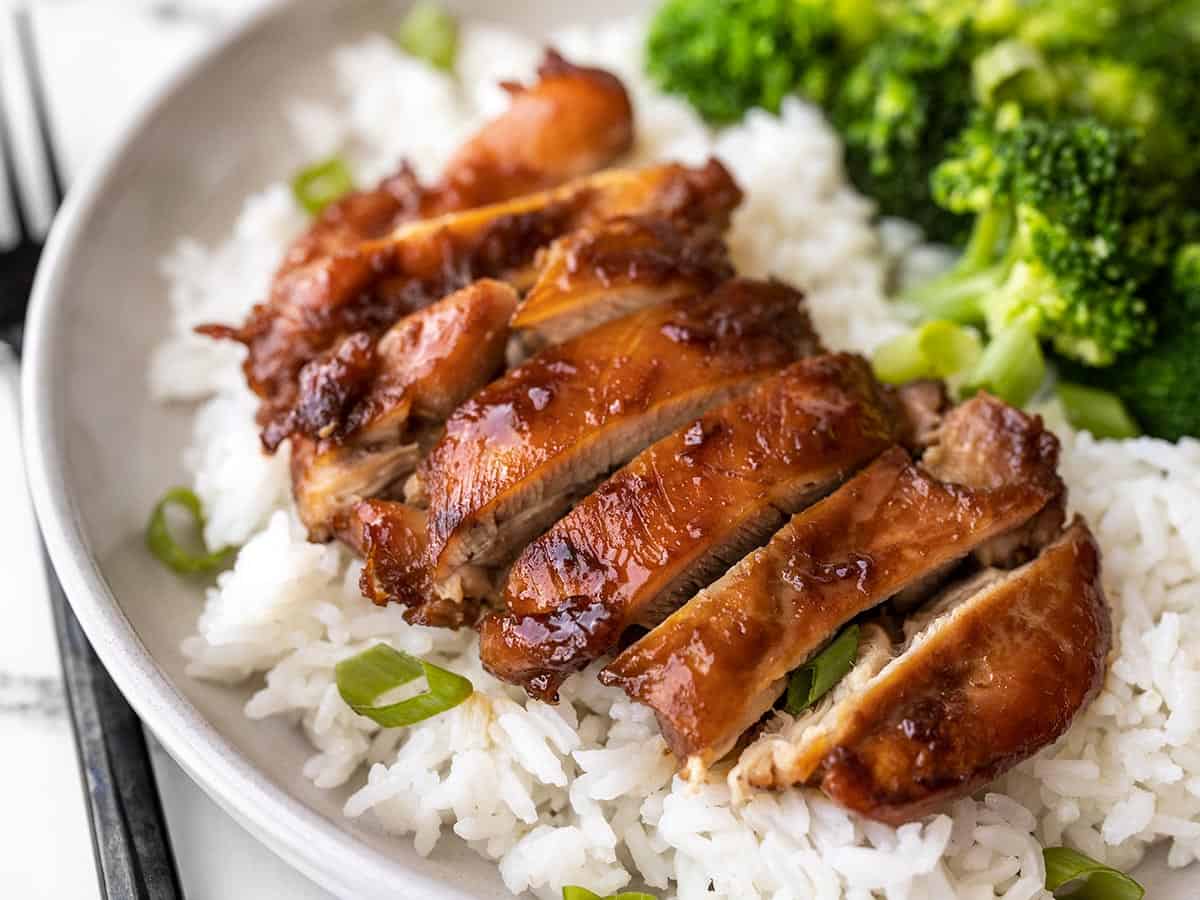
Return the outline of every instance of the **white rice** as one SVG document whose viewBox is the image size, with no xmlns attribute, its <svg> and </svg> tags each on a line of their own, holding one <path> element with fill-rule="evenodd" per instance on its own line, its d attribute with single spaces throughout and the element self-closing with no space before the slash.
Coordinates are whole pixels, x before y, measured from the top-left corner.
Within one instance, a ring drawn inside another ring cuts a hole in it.
<svg viewBox="0 0 1200 900">
<path fill-rule="evenodd" d="M 1105 580 L 1114 614 L 1116 649 L 1103 692 L 1064 738 L 975 799 L 960 800 L 946 813 L 895 830 L 849 815 L 812 791 L 765 795 L 736 807 L 719 781 L 694 792 L 680 783 L 650 711 L 599 685 L 590 671 L 570 679 L 556 708 L 533 701 L 480 670 L 474 636 L 408 626 L 397 608 L 373 608 L 357 590 L 358 565 L 341 548 L 309 545 L 290 508 L 286 458 L 261 455 L 235 349 L 189 335 L 197 321 L 237 321 L 264 293 L 283 246 L 306 225 L 282 183 L 249 198 L 229 240 L 212 248 L 184 239 L 164 266 L 177 326 L 152 366 L 152 387 L 162 399 L 203 400 L 185 462 L 209 513 L 207 538 L 212 545 L 245 544 L 234 568 L 220 577 L 185 648 L 195 676 L 233 683 L 262 674 L 263 686 L 245 708 L 251 718 L 287 714 L 299 721 L 316 751 L 304 771 L 319 787 L 361 782 L 344 811 L 398 835 L 411 835 L 419 852 L 429 854 L 449 830 L 496 862 L 509 889 L 556 899 L 563 884 L 583 884 L 603 895 L 637 882 L 682 898 L 869 898 L 971 900 L 1047 898 L 1040 846 L 1067 843 L 1102 861 L 1130 868 L 1153 841 L 1170 841 L 1169 864 L 1184 867 L 1200 853 L 1200 443 L 1139 440 L 1106 443 L 1072 432 L 1048 409 L 1063 442 L 1063 468 L 1074 508 L 1087 516 L 1104 549 Z M 598 31 L 564 33 L 555 42 L 569 57 L 614 67 L 632 88 L 638 110 L 639 159 L 675 158 L 696 163 L 714 151 L 729 165 L 748 194 L 730 236 L 739 267 L 748 274 L 774 274 L 806 287 L 818 329 L 831 347 L 867 350 L 902 327 L 884 299 L 890 259 L 924 269 L 940 261 L 912 229 L 897 223 L 875 228 L 870 204 L 846 185 L 838 141 L 815 109 L 791 100 L 778 118 L 759 113 L 714 137 L 681 102 L 655 94 L 638 71 L 640 23 L 627 22 Z M 459 83 L 401 55 L 382 36 L 336 52 L 333 63 L 344 100 L 332 107 L 299 102 L 292 111 L 301 159 L 345 151 L 366 183 L 406 156 L 431 176 L 466 133 L 505 105 L 494 81 L 533 72 L 538 46 L 499 29 L 474 26 L 464 33 Z M 334 663 L 378 640 L 465 673 L 477 693 L 459 708 L 411 729 L 382 731 L 344 706 L 334 684 Z"/>
</svg>

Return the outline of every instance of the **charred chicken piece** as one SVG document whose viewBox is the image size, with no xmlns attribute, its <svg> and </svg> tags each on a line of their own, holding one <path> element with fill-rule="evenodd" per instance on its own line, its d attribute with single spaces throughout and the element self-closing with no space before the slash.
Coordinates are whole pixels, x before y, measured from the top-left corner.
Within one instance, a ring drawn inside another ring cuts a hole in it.
<svg viewBox="0 0 1200 900">
<path fill-rule="evenodd" d="M 858 686 L 747 748 L 730 780 L 742 792 L 748 787 L 780 788 L 801 783 L 815 784 L 840 805 L 884 822 L 896 825 L 926 815 L 948 801 L 970 793 L 1058 738 L 1101 687 L 1111 639 L 1111 621 L 1100 583 L 1099 552 L 1087 527 L 1079 519 L 1033 561 L 1012 572 L 991 570 L 966 585 L 953 588 L 898 657 L 876 655 L 857 676 Z"/>
<path fill-rule="evenodd" d="M 380 606 L 395 602 L 407 607 L 404 618 L 412 624 L 450 628 L 473 625 L 478 617 L 481 599 L 492 590 L 484 572 L 465 567 L 450 583 L 435 587 L 430 576 L 425 512 L 409 504 L 386 500 L 369 500 L 358 504 L 354 511 L 354 545 L 365 561 L 359 585 L 365 597 Z"/>
<path fill-rule="evenodd" d="M 482 280 L 396 323 L 378 342 L 360 332 L 345 339 L 334 352 L 307 365 L 301 373 L 299 398 L 295 409 L 268 441 L 272 446 L 287 436 L 293 436 L 292 476 L 297 509 L 313 540 L 330 540 L 355 501 L 375 495 L 414 469 L 421 444 L 432 445 L 432 432 L 463 400 L 493 377 L 503 366 L 509 319 L 519 299 L 511 287 L 498 281 Z"/>
<path fill-rule="evenodd" d="M 264 400 L 258 418 L 270 436 L 296 404 L 300 369 L 346 336 L 360 331 L 375 336 L 400 318 L 482 277 L 502 278 L 522 288 L 531 281 L 536 251 L 567 232 L 623 215 L 651 215 L 686 221 L 703 221 L 715 215 L 726 215 L 741 195 L 726 170 L 715 161 L 696 169 L 670 164 L 639 170 L 612 170 L 569 183 L 558 189 L 499 204 L 404 225 L 392 234 L 294 269 L 276 279 L 268 302 L 256 306 L 242 327 L 204 326 L 201 333 L 242 341 L 250 350 L 244 368 L 250 386 Z"/>
<path fill-rule="evenodd" d="M 479 392 L 449 419 L 445 435 L 422 464 L 421 474 L 428 493 L 430 550 L 437 580 L 447 577 L 463 564 L 499 564 L 564 512 L 575 492 L 708 408 L 747 391 L 781 367 L 819 348 L 798 292 L 780 283 L 734 280 L 704 298 L 683 300 L 635 313 L 544 351 Z"/>
<path fill-rule="evenodd" d="M 612 649 L 629 625 L 653 626 L 783 524 L 787 516 L 810 504 L 895 442 L 900 427 L 894 398 L 879 387 L 862 357 L 839 354 L 803 359 L 760 385 L 751 393 L 714 410 L 648 448 L 524 550 L 511 569 L 505 595 L 508 611 L 485 620 L 481 629 L 481 657 L 486 668 L 500 679 L 523 684 L 531 695 L 552 700 L 562 679 Z"/>
<path fill-rule="evenodd" d="M 620 219 L 570 233 L 552 244 L 542 254 L 537 278 L 513 320 L 513 327 L 520 332 L 527 351 L 567 340 L 612 319 L 661 302 L 706 292 L 733 275 L 722 236 L 728 217 L 696 227 L 661 219 L 633 218 Z"/>
<path fill-rule="evenodd" d="M 997 466 L 986 487 L 970 487 L 914 464 L 906 451 L 895 447 L 830 496 L 792 518 L 765 547 L 754 552 L 623 653 L 600 674 L 603 683 L 621 686 L 629 695 L 654 709 L 669 746 L 694 778 L 731 749 L 739 736 L 769 710 L 784 688 L 787 674 L 815 654 L 845 623 L 958 560 L 1015 531 L 1061 497 L 1063 488 L 1056 474 L 1057 443 L 1037 418 L 1006 408 L 1003 432 L 992 435 L 990 462 Z M 940 471 L 957 475 L 960 459 L 977 457 L 976 443 L 953 444 L 950 437 L 973 433 L 958 426 L 963 419 L 990 418 L 998 401 L 981 395 L 948 414 L 939 445 Z"/>
<path fill-rule="evenodd" d="M 486 125 L 453 156 L 438 183 L 422 187 L 408 163 L 372 189 L 353 192 L 325 209 L 309 229 L 288 251 L 281 272 L 348 250 L 366 240 L 380 238 L 404 222 L 501 202 L 521 195 L 548 189 L 603 168 L 628 151 L 633 142 L 633 115 L 629 98 L 620 80 L 607 71 L 573 65 L 552 49 L 547 51 L 533 85 L 503 84 L 511 98 L 510 109 Z"/>
</svg>

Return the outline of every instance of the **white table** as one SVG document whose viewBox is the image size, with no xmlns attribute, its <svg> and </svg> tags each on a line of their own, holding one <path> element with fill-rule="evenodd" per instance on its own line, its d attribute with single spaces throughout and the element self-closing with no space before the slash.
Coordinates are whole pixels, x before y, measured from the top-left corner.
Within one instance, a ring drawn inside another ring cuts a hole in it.
<svg viewBox="0 0 1200 900">
<path fill-rule="evenodd" d="M 99 893 L 70 727 L 64 711 L 52 625 L 17 445 L 16 366 L 0 349 L 0 569 L 5 580 L 0 599 L 4 625 L 0 637 L 0 896 L 30 900 L 93 900 Z M 262 0 L 36 0 L 35 23 L 59 145 L 69 175 L 79 172 L 107 143 L 149 90 Z M 189 900 L 242 900 L 247 897 L 313 900 L 330 896 L 289 868 L 211 802 L 155 743 L 151 745 L 184 889 Z"/>
</svg>

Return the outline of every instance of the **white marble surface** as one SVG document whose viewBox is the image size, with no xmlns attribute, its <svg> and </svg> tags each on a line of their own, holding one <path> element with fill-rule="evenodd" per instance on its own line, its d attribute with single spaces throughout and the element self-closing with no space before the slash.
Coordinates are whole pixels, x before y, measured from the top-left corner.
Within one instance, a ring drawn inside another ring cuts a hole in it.
<svg viewBox="0 0 1200 900">
<path fill-rule="evenodd" d="M 17 440 L 16 362 L 0 347 L 0 567 L 6 584 L 0 598 L 5 626 L 0 637 L 0 896 L 30 900 L 93 900 L 99 893 L 75 754 L 60 687 L 58 663 L 31 513 L 27 502 Z M 33 3 L 40 54 L 47 79 L 59 148 L 70 176 L 79 172 L 114 136 L 142 98 L 174 70 L 262 0 L 39 0 Z M 212 803 L 159 748 L 151 745 L 184 889 L 189 900 L 241 900 L 248 897 L 311 900 L 330 896 L 284 864 Z M 8 46 L 9 30 L 6 21 L 0 51 Z M 12 53 L 2 53 L 9 67 Z"/>
</svg>

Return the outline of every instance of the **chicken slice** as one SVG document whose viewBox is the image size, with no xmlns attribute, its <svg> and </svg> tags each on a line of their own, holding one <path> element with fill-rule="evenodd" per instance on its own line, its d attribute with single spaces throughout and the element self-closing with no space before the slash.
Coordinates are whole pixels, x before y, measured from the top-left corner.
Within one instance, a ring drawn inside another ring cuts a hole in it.
<svg viewBox="0 0 1200 900">
<path fill-rule="evenodd" d="M 535 83 L 527 87 L 513 82 L 502 83 L 512 100 L 508 111 L 486 125 L 454 155 L 422 211 L 426 215 L 481 206 L 549 188 L 606 167 L 632 147 L 634 131 L 632 105 L 621 80 L 606 70 L 574 65 L 552 49 L 547 49 Z"/>
<path fill-rule="evenodd" d="M 478 617 L 481 600 L 491 592 L 492 586 L 484 571 L 465 566 L 450 583 L 434 587 L 427 561 L 426 511 L 401 502 L 377 499 L 361 502 L 354 510 L 354 529 L 351 541 L 365 560 L 359 585 L 364 596 L 380 606 L 395 602 L 406 606 L 405 619 L 413 624 L 452 628 L 473 624 Z"/>
<path fill-rule="evenodd" d="M 781 283 L 734 280 L 704 298 L 682 300 L 629 315 L 545 351 L 482 390 L 450 417 L 445 435 L 422 464 L 421 474 L 429 497 L 431 557 L 440 580 L 465 563 L 500 564 L 563 512 L 576 491 L 709 407 L 747 391 L 771 373 L 819 347 L 804 309 L 802 295 Z"/>
<path fill-rule="evenodd" d="M 966 795 L 1057 739 L 1100 689 L 1111 642 L 1111 621 L 1100 582 L 1099 551 L 1086 525 L 1079 520 L 1033 561 L 1012 572 L 989 572 L 963 589 L 957 587 L 902 653 L 858 686 L 817 712 L 759 740 L 744 752 L 730 779 L 740 792 L 751 786 L 780 788 L 800 783 L 815 783 L 837 803 L 870 817 L 896 825 L 927 815 L 951 799 Z"/>
<path fill-rule="evenodd" d="M 983 565 L 1013 566 L 1029 559 L 1061 532 L 1065 518 L 1065 493 L 1056 472 L 1059 445 L 1056 436 L 1042 428 L 1040 418 L 1032 419 L 1025 413 L 988 394 L 980 394 L 945 417 L 932 436 L 932 444 L 921 459 L 925 468 L 942 480 L 982 489 L 988 489 L 1029 481 L 1055 492 L 1054 500 L 1037 515 L 977 549 L 975 555 Z"/>
<path fill-rule="evenodd" d="M 508 611 L 485 620 L 481 629 L 481 656 L 486 669 L 503 680 L 523 684 L 532 695 L 552 700 L 562 679 L 612 649 L 629 625 L 652 626 L 781 526 L 787 516 L 810 504 L 895 442 L 900 428 L 894 398 L 879 387 L 863 358 L 841 353 L 799 361 L 746 395 L 710 412 L 648 448 L 524 550 L 511 569 L 505 595 Z"/>
<path fill-rule="evenodd" d="M 783 690 L 788 673 L 809 659 L 844 623 L 1034 518 L 1063 492 L 1056 473 L 1057 443 L 1036 418 L 1015 411 L 1005 436 L 998 436 L 996 446 L 1008 448 L 1010 478 L 979 489 L 941 478 L 914 463 L 903 449 L 894 448 L 833 494 L 792 518 L 763 548 L 752 553 L 616 659 L 600 674 L 603 683 L 620 686 L 631 696 L 654 709 L 667 742 L 694 778 L 732 748 L 738 737 L 769 709 Z M 981 395 L 950 413 L 946 422 L 986 415 L 994 399 Z M 954 446 L 943 435 L 940 461 L 947 471 L 957 472 L 954 459 L 975 453 L 974 445 Z"/>
<path fill-rule="evenodd" d="M 532 85 L 503 84 L 512 99 L 508 110 L 486 124 L 454 154 L 437 183 L 423 187 L 407 162 L 372 189 L 355 191 L 326 208 L 289 250 L 280 270 L 284 272 L 354 247 L 360 242 L 382 237 L 404 222 L 497 203 L 532 192 L 541 191 L 604 168 L 630 149 L 633 139 L 633 115 L 629 98 L 620 80 L 605 70 L 574 65 L 549 48 Z"/>
<path fill-rule="evenodd" d="M 528 352 L 570 339 L 602 323 L 653 304 L 707 291 L 733 275 L 722 234 L 729 221 L 709 222 L 699 228 L 687 227 L 669 220 L 625 218 L 573 232 L 554 242 L 543 254 L 535 281 L 512 322 Z"/>
<path fill-rule="evenodd" d="M 271 423 L 287 418 L 297 399 L 299 370 L 347 335 L 362 331 L 375 336 L 401 317 L 482 277 L 496 277 L 524 288 L 531 280 L 537 251 L 565 233 L 618 216 L 651 215 L 686 221 L 702 221 L 728 212 L 741 196 L 728 171 L 714 161 L 697 169 L 671 163 L 640 170 L 612 170 L 569 183 L 557 189 L 503 203 L 407 224 L 389 235 L 294 269 L 276 279 L 268 302 L 255 307 L 242 327 L 202 326 L 201 332 L 244 342 L 249 351 L 244 367 L 250 387 L 264 400 L 258 418 L 271 434 Z"/>
<path fill-rule="evenodd" d="M 297 509 L 313 540 L 329 540 L 356 500 L 376 495 L 415 468 L 420 444 L 432 444 L 430 429 L 439 425 L 463 400 L 493 377 L 503 366 L 509 319 L 518 302 L 517 293 L 507 284 L 483 279 L 396 323 L 377 343 L 362 332 L 346 338 L 331 356 L 312 362 L 302 371 L 300 400 L 271 443 L 293 435 L 292 478 Z"/>
</svg>

